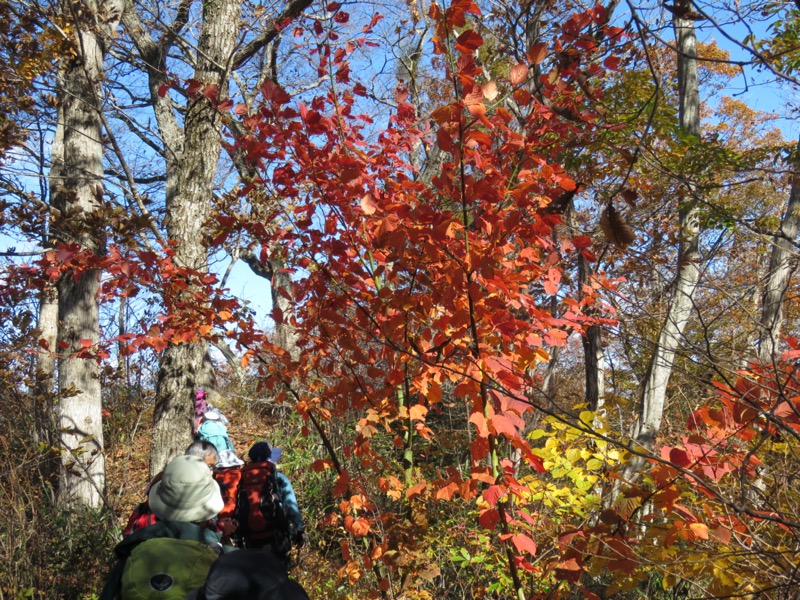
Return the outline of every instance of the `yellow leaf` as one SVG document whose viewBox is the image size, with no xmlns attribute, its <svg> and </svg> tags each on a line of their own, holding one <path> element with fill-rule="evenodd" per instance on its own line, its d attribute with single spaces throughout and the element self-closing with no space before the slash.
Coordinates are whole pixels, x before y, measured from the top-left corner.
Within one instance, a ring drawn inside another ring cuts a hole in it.
<svg viewBox="0 0 800 600">
<path fill-rule="evenodd" d="M 586 462 L 586 469 L 591 471 L 592 470 L 596 470 L 601 469 L 603 465 L 602 461 L 601 461 L 596 458 L 592 458 Z"/>
</svg>

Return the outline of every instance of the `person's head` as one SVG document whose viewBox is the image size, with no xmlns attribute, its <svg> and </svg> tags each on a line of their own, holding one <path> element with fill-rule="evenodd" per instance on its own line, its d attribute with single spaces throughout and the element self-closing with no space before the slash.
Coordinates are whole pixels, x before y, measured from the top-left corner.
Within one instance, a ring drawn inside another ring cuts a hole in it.
<svg viewBox="0 0 800 600">
<path fill-rule="evenodd" d="M 217 515 L 224 506 L 219 487 L 203 459 L 197 456 L 182 455 L 173 459 L 164 470 L 162 479 L 152 486 L 148 496 L 150 509 L 160 520 L 169 521 L 203 522 Z"/>
<path fill-rule="evenodd" d="M 222 469 L 232 467 L 237 467 L 243 465 L 244 463 L 236 454 L 233 450 L 227 449 L 220 451 L 219 453 L 216 464 L 216 468 Z"/>
<path fill-rule="evenodd" d="M 209 468 L 213 468 L 217 462 L 217 449 L 211 442 L 205 441 L 195 441 L 187 447 L 185 454 L 202 458 Z"/>
<path fill-rule="evenodd" d="M 282 453 L 281 448 L 274 448 L 266 441 L 261 441 L 256 443 L 249 449 L 248 456 L 252 462 L 262 462 L 271 461 L 269 462 L 277 463 Z"/>
</svg>

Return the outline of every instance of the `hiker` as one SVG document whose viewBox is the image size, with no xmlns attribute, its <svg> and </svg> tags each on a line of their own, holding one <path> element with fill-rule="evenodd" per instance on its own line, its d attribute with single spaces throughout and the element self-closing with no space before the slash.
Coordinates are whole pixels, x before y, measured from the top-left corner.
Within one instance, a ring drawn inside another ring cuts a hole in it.
<svg viewBox="0 0 800 600">
<path fill-rule="evenodd" d="M 284 562 L 273 554 L 270 548 L 240 550 L 220 556 L 212 566 L 205 583 L 196 593 L 189 595 L 188 600 L 309 600 L 309 596 L 300 584 L 289 578 Z"/>
<path fill-rule="evenodd" d="M 170 590 L 169 598 L 184 598 L 203 584 L 213 562 L 223 550 L 219 535 L 208 528 L 206 523 L 222 509 L 223 502 L 219 489 L 207 465 L 200 457 L 181 455 L 172 460 L 165 469 L 162 478 L 151 487 L 148 497 L 149 506 L 158 519 L 157 523 L 134 532 L 116 545 L 115 551 L 118 561 L 111 572 L 99 600 L 108 600 L 149 597 L 151 592 Z"/>
<path fill-rule="evenodd" d="M 134 532 L 157 522 L 158 518 L 150 508 L 148 499 L 146 499 L 135 507 L 123 531 L 123 537 L 127 536 Z M 192 443 L 186 448 L 185 455 L 191 455 L 201 457 L 211 470 L 217 462 L 217 452 L 215 446 L 209 442 L 196 441 Z M 163 471 L 160 471 L 150 482 L 145 490 L 145 496 L 148 495 L 152 486 L 160 480 L 163 475 Z"/>
<path fill-rule="evenodd" d="M 236 516 L 238 524 L 236 535 L 244 548 L 262 548 L 269 545 L 277 556 L 286 561 L 293 544 L 300 550 L 308 539 L 293 488 L 288 478 L 277 467 L 277 462 L 282 452 L 280 448 L 272 448 L 268 442 L 262 441 L 254 444 L 248 452 L 249 462 L 241 468 L 241 478 L 238 487 Z"/>
<path fill-rule="evenodd" d="M 207 395 L 205 391 L 201 389 L 198 389 L 195 396 L 194 403 L 193 435 L 197 435 L 199 427 L 202 421 L 202 417 L 209 407 L 207 400 L 206 401 Z"/>
<path fill-rule="evenodd" d="M 219 485 L 224 504 L 219 514 L 214 529 L 222 534 L 223 540 L 230 540 L 237 527 L 235 519 L 236 505 L 239 483 L 241 476 L 241 468 L 244 463 L 233 451 L 227 450 L 220 453 L 213 475 L 215 480 Z"/>
<path fill-rule="evenodd" d="M 185 452 L 186 455 L 190 455 L 197 456 L 203 459 L 210 469 L 213 469 L 217 463 L 218 459 L 218 452 L 215 446 L 211 442 L 199 440 L 194 442 L 188 446 Z"/>
<path fill-rule="evenodd" d="M 199 441 L 206 441 L 212 443 L 216 447 L 218 454 L 226 450 L 234 451 L 234 446 L 228 434 L 227 427 L 228 420 L 217 408 L 211 408 L 203 414 L 195 439 Z"/>
</svg>

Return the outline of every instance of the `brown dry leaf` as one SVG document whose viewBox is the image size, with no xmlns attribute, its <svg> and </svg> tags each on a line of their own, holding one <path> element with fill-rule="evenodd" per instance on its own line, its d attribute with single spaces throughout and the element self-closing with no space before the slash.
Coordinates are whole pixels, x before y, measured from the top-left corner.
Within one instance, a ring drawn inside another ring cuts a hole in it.
<svg viewBox="0 0 800 600">
<path fill-rule="evenodd" d="M 599 224 L 608 242 L 620 248 L 625 248 L 635 240 L 636 236 L 633 230 L 615 208 L 613 204 L 609 204 L 602 214 L 600 220 Z"/>
</svg>

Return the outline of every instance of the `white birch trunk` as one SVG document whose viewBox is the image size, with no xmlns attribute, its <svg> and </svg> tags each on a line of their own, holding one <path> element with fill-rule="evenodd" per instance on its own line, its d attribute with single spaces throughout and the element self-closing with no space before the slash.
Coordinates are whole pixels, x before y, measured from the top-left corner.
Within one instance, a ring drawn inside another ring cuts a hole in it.
<svg viewBox="0 0 800 600">
<path fill-rule="evenodd" d="M 675 356 L 681 344 L 683 333 L 690 319 L 693 308 L 693 297 L 699 278 L 700 268 L 698 207 L 694 198 L 695 188 L 689 184 L 682 198 L 679 213 L 680 225 L 680 243 L 678 253 L 677 275 L 667 315 L 659 334 L 650 362 L 642 394 L 641 407 L 635 435 L 637 443 L 648 446 L 654 442 L 660 430 L 665 406 L 667 386 L 672 372 Z M 678 52 L 678 75 L 680 114 L 680 126 L 683 131 L 698 138 L 700 133 L 699 93 L 695 28 L 693 21 L 676 16 L 673 20 Z"/>
<path fill-rule="evenodd" d="M 792 252 L 797 236 L 800 219 L 800 174 L 793 173 L 789 200 L 778 231 L 774 237 L 767 279 L 764 290 L 757 348 L 759 361 L 766 363 L 775 363 L 779 358 L 778 346 L 783 322 L 783 304 L 792 274 L 796 266 Z M 796 163 L 791 168 L 797 169 Z"/>
<path fill-rule="evenodd" d="M 62 243 L 75 244 L 97 255 L 104 251 L 101 217 L 103 186 L 103 156 L 101 106 L 103 63 L 107 39 L 114 33 L 121 13 L 121 2 L 64 2 L 59 7 L 74 23 L 75 56 L 65 60 L 58 73 L 57 94 L 61 111 L 56 138 L 62 142 L 61 157 L 56 149 L 50 175 L 53 203 L 60 216 L 51 233 Z M 102 404 L 99 365 L 96 360 L 69 358 L 72 354 L 82 349 L 82 339 L 97 344 L 99 337 L 99 310 L 96 295 L 99 283 L 99 272 L 89 269 L 64 275 L 58 283 L 58 340 L 62 345 L 58 368 L 60 399 L 58 409 L 58 423 L 62 457 L 62 467 L 59 479 L 59 502 L 66 508 L 80 505 L 96 508 L 102 504 L 105 484 L 102 421 Z"/>
</svg>

